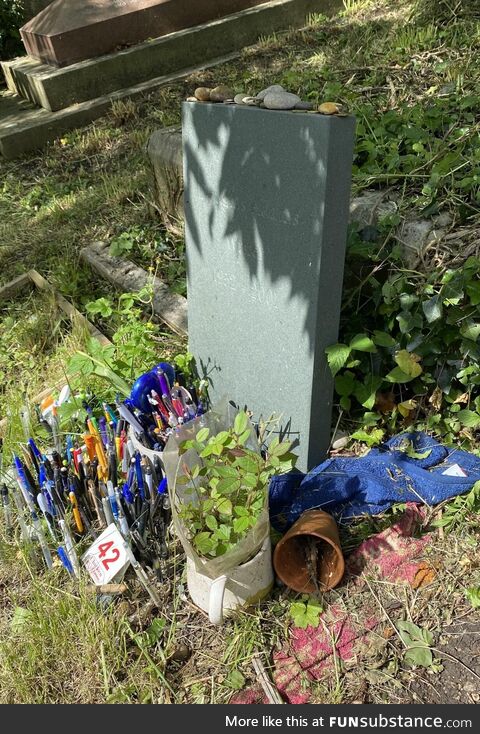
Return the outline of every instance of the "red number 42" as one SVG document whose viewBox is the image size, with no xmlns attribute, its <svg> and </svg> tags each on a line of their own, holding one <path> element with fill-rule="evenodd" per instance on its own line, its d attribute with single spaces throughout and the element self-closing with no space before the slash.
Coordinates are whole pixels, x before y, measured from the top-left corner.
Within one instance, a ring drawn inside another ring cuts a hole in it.
<svg viewBox="0 0 480 734">
<path fill-rule="evenodd" d="M 100 544 L 98 548 L 99 552 L 99 556 L 106 570 L 108 570 L 109 566 L 114 563 L 119 559 L 120 555 L 119 549 L 115 547 L 113 540 L 105 543 Z M 109 557 L 105 557 L 110 550 L 112 555 Z"/>
</svg>

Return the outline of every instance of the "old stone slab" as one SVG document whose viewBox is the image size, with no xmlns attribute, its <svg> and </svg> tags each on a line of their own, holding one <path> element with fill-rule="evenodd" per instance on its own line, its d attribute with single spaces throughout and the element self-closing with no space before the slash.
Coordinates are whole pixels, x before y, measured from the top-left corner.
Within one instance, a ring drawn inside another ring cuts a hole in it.
<svg viewBox="0 0 480 734">
<path fill-rule="evenodd" d="M 206 22 L 260 4 L 263 0 L 197 0 L 193 3 L 189 0 L 82 0 L 55 0 L 21 28 L 21 35 L 28 54 L 49 64 L 63 66 L 111 52 L 118 48 L 134 44 Z"/>
<path fill-rule="evenodd" d="M 64 109 L 53 112 L 36 107 L 31 102 L 9 91 L 0 92 L 0 154 L 6 158 L 12 159 L 34 150 L 41 149 L 48 143 L 67 131 L 85 125 L 107 113 L 115 101 L 144 95 L 164 85 L 180 79 L 207 68 L 230 61 L 236 54 L 211 60 L 200 65 L 179 71 L 173 74 L 151 79 L 145 82 L 78 104 L 71 105 Z"/>
<path fill-rule="evenodd" d="M 302 25 L 309 13 L 331 9 L 340 5 L 340 0 L 275 0 L 192 28 L 180 31 L 99 57 L 82 61 L 60 68 L 29 57 L 23 57 L 1 63 L 9 90 L 48 110 L 55 111 L 105 95 L 120 89 L 174 72 L 188 65 L 203 64 L 207 61 L 233 52 L 256 42 L 260 36 Z"/>
<path fill-rule="evenodd" d="M 129 261 L 119 257 L 111 256 L 108 244 L 103 242 L 97 242 L 81 250 L 81 258 L 105 279 L 124 292 L 139 291 L 151 282 L 151 275 L 142 268 Z M 161 279 L 154 277 L 153 282 L 153 294 L 152 307 L 156 316 L 169 326 L 172 330 L 181 335 L 186 334 L 188 327 L 187 301 L 184 297 L 171 291 Z"/>
<path fill-rule="evenodd" d="M 189 345 L 201 374 L 209 380 L 212 400 L 224 395 L 254 411 L 255 418 L 281 414 L 280 428 L 290 439 L 298 442 L 301 469 L 311 468 L 324 458 L 330 440 L 333 385 L 325 354 L 326 347 L 337 340 L 349 203 L 355 119 L 259 109 L 247 106 L 183 103 L 183 135 L 189 318 Z"/>
</svg>

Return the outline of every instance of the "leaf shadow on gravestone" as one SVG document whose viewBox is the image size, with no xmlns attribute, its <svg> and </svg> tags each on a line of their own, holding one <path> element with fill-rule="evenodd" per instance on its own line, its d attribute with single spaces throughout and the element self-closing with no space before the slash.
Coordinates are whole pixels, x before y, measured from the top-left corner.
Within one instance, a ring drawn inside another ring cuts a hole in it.
<svg viewBox="0 0 480 734">
<path fill-rule="evenodd" d="M 252 282 L 258 280 L 262 287 L 269 280 L 273 289 L 282 281 L 288 284 L 288 300 L 296 300 L 301 325 L 309 344 L 310 354 L 320 354 L 337 336 L 347 219 L 333 223 L 331 217 L 325 218 L 326 206 L 337 208 L 337 198 L 348 200 L 349 174 L 338 176 L 335 167 L 345 162 L 332 160 L 327 178 L 327 154 L 334 152 L 329 136 L 332 130 L 327 124 L 314 126 L 310 115 L 273 112 L 266 113 L 274 120 L 278 119 L 279 133 L 273 146 L 271 124 L 263 124 L 264 113 L 260 110 L 188 103 L 197 140 L 184 140 L 185 176 L 186 190 L 197 186 L 209 200 L 208 217 L 191 209 L 186 223 L 191 241 L 201 254 L 205 243 L 217 235 L 228 240 L 242 256 Z M 329 241 L 343 241 L 342 247 L 328 246 Z M 234 115 L 242 115 L 241 119 L 231 124 Z M 337 178 L 346 179 L 337 186 Z M 322 332 L 319 345 L 319 326 Z"/>
</svg>

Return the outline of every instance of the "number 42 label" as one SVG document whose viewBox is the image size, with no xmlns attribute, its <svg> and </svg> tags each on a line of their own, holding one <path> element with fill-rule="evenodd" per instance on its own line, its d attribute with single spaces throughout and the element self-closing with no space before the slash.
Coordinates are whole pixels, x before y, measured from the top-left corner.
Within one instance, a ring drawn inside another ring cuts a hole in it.
<svg viewBox="0 0 480 734">
<path fill-rule="evenodd" d="M 107 584 L 129 565 L 129 560 L 124 545 L 124 539 L 115 525 L 111 523 L 103 532 L 91 546 L 83 556 L 82 561 L 95 584 L 100 585 Z"/>
</svg>

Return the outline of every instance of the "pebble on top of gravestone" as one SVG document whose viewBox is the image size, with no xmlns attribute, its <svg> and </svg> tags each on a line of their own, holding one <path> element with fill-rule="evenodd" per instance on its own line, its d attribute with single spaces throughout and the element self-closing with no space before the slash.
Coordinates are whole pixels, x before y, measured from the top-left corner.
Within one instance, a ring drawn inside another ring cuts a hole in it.
<svg viewBox="0 0 480 734">
<path fill-rule="evenodd" d="M 324 102 L 318 106 L 275 84 L 253 95 L 221 85 L 213 88 L 199 86 L 183 105 L 184 196 L 189 320 L 189 349 L 194 355 L 200 375 L 208 381 L 210 399 L 214 402 L 225 395 L 237 405 L 252 410 L 255 419 L 281 415 L 276 431 L 297 444 L 300 470 L 307 471 L 324 459 L 330 443 L 333 382 L 325 354 L 326 347 L 337 342 L 349 206 L 355 120 L 337 102 Z"/>
<path fill-rule="evenodd" d="M 168 0 L 55 0 L 21 28 L 21 34 L 27 53 L 47 64 L 63 66 L 112 52 L 128 46 L 217 19 L 260 4 L 266 0 Z"/>
</svg>

